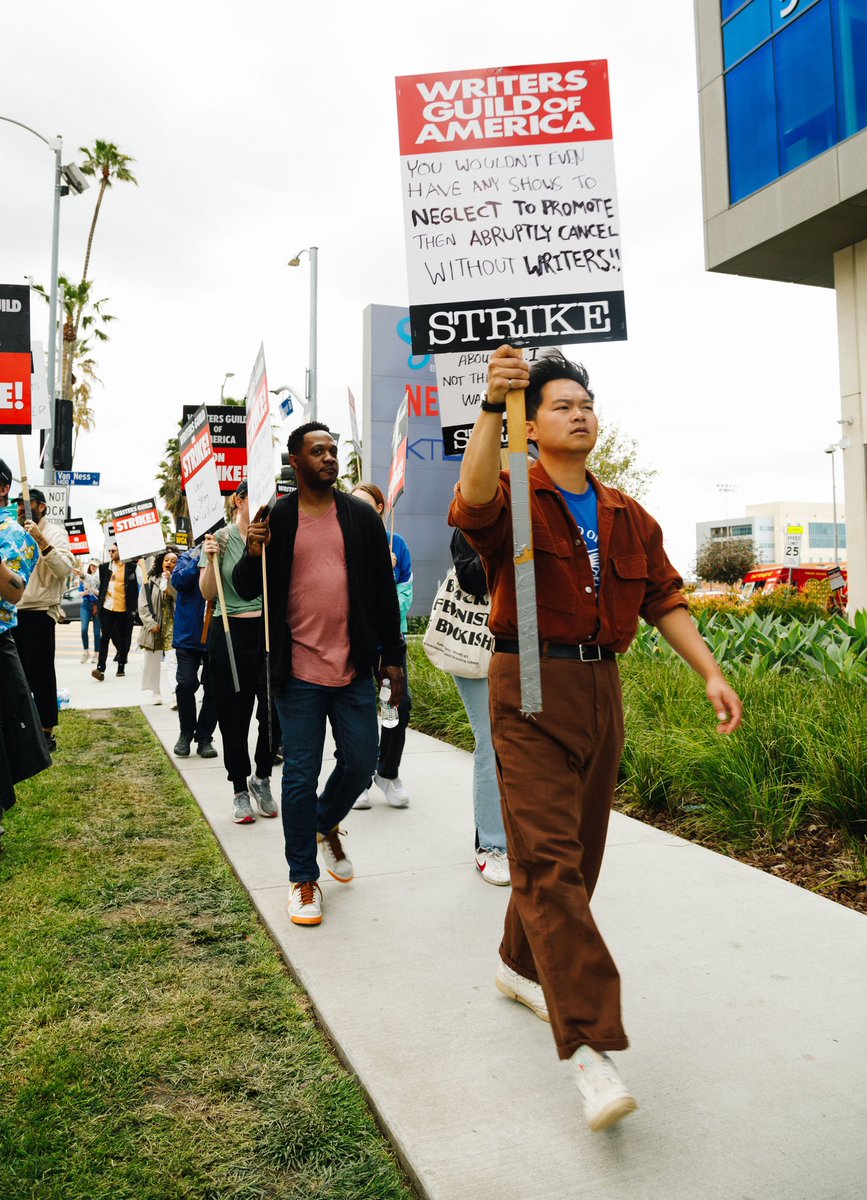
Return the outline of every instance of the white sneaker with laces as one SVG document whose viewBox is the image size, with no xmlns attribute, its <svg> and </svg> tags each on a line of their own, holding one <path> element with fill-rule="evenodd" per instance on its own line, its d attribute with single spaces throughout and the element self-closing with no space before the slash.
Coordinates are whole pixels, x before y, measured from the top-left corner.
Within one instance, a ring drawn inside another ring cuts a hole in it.
<svg viewBox="0 0 867 1200">
<path fill-rule="evenodd" d="M 329 875 L 338 882 L 349 883 L 354 877 L 354 867 L 344 852 L 340 839 L 341 835 L 345 836 L 345 832 L 336 827 L 326 834 L 317 833 L 317 842 Z"/>
<path fill-rule="evenodd" d="M 521 1003 L 528 1007 L 543 1021 L 550 1023 L 550 1019 L 547 1006 L 542 989 L 540 984 L 519 974 L 506 965 L 503 961 L 499 959 L 495 980 L 495 985 L 504 995 Z"/>
<path fill-rule="evenodd" d="M 475 866 L 485 881 L 496 886 L 510 886 L 510 870 L 507 856 L 504 852 L 497 849 L 478 849 L 475 855 Z"/>
<path fill-rule="evenodd" d="M 392 779 L 386 779 L 375 773 L 374 781 L 383 793 L 389 805 L 396 808 L 402 808 L 408 806 L 410 798 L 406 789 L 399 777 Z"/>
<path fill-rule="evenodd" d="M 288 914 L 292 923 L 300 925 L 317 925 L 321 923 L 322 917 L 322 894 L 319 885 L 313 881 L 298 882 L 291 886 L 288 907 Z"/>
<path fill-rule="evenodd" d="M 372 803 L 368 789 L 364 789 L 361 793 L 353 805 L 353 809 L 360 810 L 368 810 L 372 808 Z"/>
<path fill-rule="evenodd" d="M 590 1129 L 595 1132 L 609 1127 L 637 1109 L 637 1103 L 626 1087 L 613 1063 L 607 1054 L 597 1052 L 588 1046 L 582 1044 L 568 1061 L 584 1105 L 584 1113 Z"/>
<path fill-rule="evenodd" d="M 83 663 L 90 661 L 90 654 L 88 650 L 84 650 L 81 657 L 80 661 Z"/>
</svg>

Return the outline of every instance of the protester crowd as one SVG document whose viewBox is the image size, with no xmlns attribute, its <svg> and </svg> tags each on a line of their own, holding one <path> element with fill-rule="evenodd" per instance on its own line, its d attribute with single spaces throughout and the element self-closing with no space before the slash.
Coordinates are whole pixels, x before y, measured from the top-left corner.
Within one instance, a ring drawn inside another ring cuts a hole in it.
<svg viewBox="0 0 867 1200">
<path fill-rule="evenodd" d="M 432 662 L 453 673 L 476 739 L 472 790 L 476 869 L 485 882 L 511 888 L 495 986 L 551 1025 L 557 1051 L 573 1072 L 591 1129 L 606 1128 L 637 1107 L 608 1054 L 629 1045 L 620 1016 L 620 976 L 591 914 L 624 736 L 617 659 L 633 638 L 642 615 L 704 679 L 723 733 L 738 727 L 742 707 L 694 626 L 656 522 L 633 499 L 597 480 L 585 467 L 598 431 L 586 370 L 550 351 L 530 366 L 516 349 L 504 345 L 490 359 L 487 394 L 465 454 L 451 509 L 453 567 L 434 602 L 434 615 L 423 643 Z M 82 575 L 82 662 L 89 658 L 88 628 L 92 625 L 97 649 L 93 679 L 103 682 L 112 645 L 118 677 L 124 678 L 135 622 L 141 623 L 142 685 L 159 704 L 163 658 L 174 650 L 179 756 L 217 757 L 213 736 L 218 725 L 227 780 L 227 814 L 240 826 L 280 815 L 289 880 L 288 918 L 294 925 L 317 926 L 323 919 L 320 865 L 342 885 L 355 878 L 342 825 L 351 809 L 370 809 L 374 783 L 395 810 L 411 803 L 400 769 L 411 708 L 405 636 L 414 587 L 410 549 L 383 521 L 385 498 L 372 482 L 359 483 L 350 495 L 338 488 L 337 445 L 327 425 L 312 421 L 292 431 L 287 446 L 298 490 L 253 514 L 244 482 L 231 499 L 231 520 L 191 550 L 168 549 L 143 563 L 123 562 L 114 544 L 108 561 Z M 60 596 L 73 562 L 63 529 L 46 521 L 44 495 L 31 489 L 32 518 L 0 521 L 0 661 L 3 671 L 0 809 L 12 806 L 15 783 L 49 766 L 58 724 L 53 635 Z M 526 390 L 527 430 L 538 451 L 530 477 L 543 711 L 529 714 L 523 708 L 509 472 L 499 470 L 505 393 Z M 318 784 L 328 726 L 335 743 L 335 765 L 320 791 Z M 447 643 L 466 609 L 474 635 Z M 0 502 L 7 498 L 12 474 L 0 461 Z M 273 766 L 283 757 L 278 804 L 271 787 Z M 253 760 L 247 745 L 255 718 Z"/>
</svg>

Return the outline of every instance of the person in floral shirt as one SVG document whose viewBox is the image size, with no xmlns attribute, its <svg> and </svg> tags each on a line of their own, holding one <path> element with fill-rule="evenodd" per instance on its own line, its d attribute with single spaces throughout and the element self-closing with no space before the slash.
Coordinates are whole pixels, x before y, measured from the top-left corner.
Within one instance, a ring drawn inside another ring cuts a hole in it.
<svg viewBox="0 0 867 1200">
<path fill-rule="evenodd" d="M 0 519 L 0 816 L 15 803 L 15 784 L 40 772 L 51 765 L 51 759 L 38 715 L 20 662 L 14 637 L 7 636 L 17 623 L 16 605 L 23 596 L 27 583 L 39 559 L 39 553 L 35 540 L 8 516 Z M 0 823 L 0 836 L 4 829 Z"/>
</svg>

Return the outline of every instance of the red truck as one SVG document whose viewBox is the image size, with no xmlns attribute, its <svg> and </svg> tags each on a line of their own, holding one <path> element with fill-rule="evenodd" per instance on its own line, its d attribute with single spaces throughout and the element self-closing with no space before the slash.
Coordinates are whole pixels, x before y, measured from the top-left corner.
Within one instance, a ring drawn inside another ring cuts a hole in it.
<svg viewBox="0 0 867 1200">
<path fill-rule="evenodd" d="M 768 564 L 752 569 L 745 574 L 739 599 L 746 601 L 752 598 L 760 592 L 769 593 L 781 585 L 790 585 L 804 592 L 806 583 L 811 580 L 820 580 L 829 582 L 838 604 L 845 608 L 847 596 L 847 573 L 845 564 L 838 566 L 831 563 L 791 567 L 780 565 Z"/>
</svg>

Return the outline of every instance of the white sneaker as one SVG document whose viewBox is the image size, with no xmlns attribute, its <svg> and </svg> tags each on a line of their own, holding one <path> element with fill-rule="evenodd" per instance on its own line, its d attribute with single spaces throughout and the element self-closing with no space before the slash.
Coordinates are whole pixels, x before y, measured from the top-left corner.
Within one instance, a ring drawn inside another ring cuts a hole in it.
<svg viewBox="0 0 867 1200">
<path fill-rule="evenodd" d="M 506 853 L 496 849 L 478 849 L 475 855 L 475 866 L 485 881 L 496 886 L 510 886 L 510 869 Z"/>
<path fill-rule="evenodd" d="M 368 810 L 372 808 L 372 803 L 369 792 L 366 788 L 360 794 L 352 807 L 357 810 Z"/>
<path fill-rule="evenodd" d="M 300 925 L 317 925 L 321 923 L 322 917 L 322 894 L 319 885 L 313 881 L 307 881 L 291 885 L 288 907 L 288 914 L 292 923 Z"/>
<path fill-rule="evenodd" d="M 354 867 L 343 850 L 340 840 L 341 832 L 345 837 L 345 833 L 336 827 L 327 834 L 317 833 L 317 842 L 329 875 L 338 882 L 349 883 L 354 877 Z"/>
<path fill-rule="evenodd" d="M 400 778 L 386 779 L 375 773 L 374 781 L 384 794 L 389 805 L 396 808 L 402 808 L 409 805 L 409 795 Z"/>
<path fill-rule="evenodd" d="M 162 699 L 160 693 L 154 693 L 153 695 L 152 704 L 155 706 L 162 705 Z"/>
<path fill-rule="evenodd" d="M 95 663 L 98 662 L 98 658 L 99 658 L 98 652 L 94 652 L 91 658 L 91 661 Z"/>
<path fill-rule="evenodd" d="M 607 1054 L 597 1052 L 584 1044 L 578 1048 L 568 1061 L 573 1072 L 575 1082 L 583 1101 L 585 1116 L 591 1131 L 599 1131 L 609 1127 L 637 1109 L 637 1102 L 627 1089 L 613 1063 Z"/>
<path fill-rule="evenodd" d="M 541 985 L 519 974 L 506 965 L 503 961 L 499 959 L 495 980 L 495 985 L 504 995 L 521 1003 L 528 1007 L 543 1021 L 550 1023 L 550 1018 Z"/>
<path fill-rule="evenodd" d="M 90 661 L 90 654 L 88 650 L 84 650 L 80 660 L 82 663 L 86 663 Z"/>
</svg>

